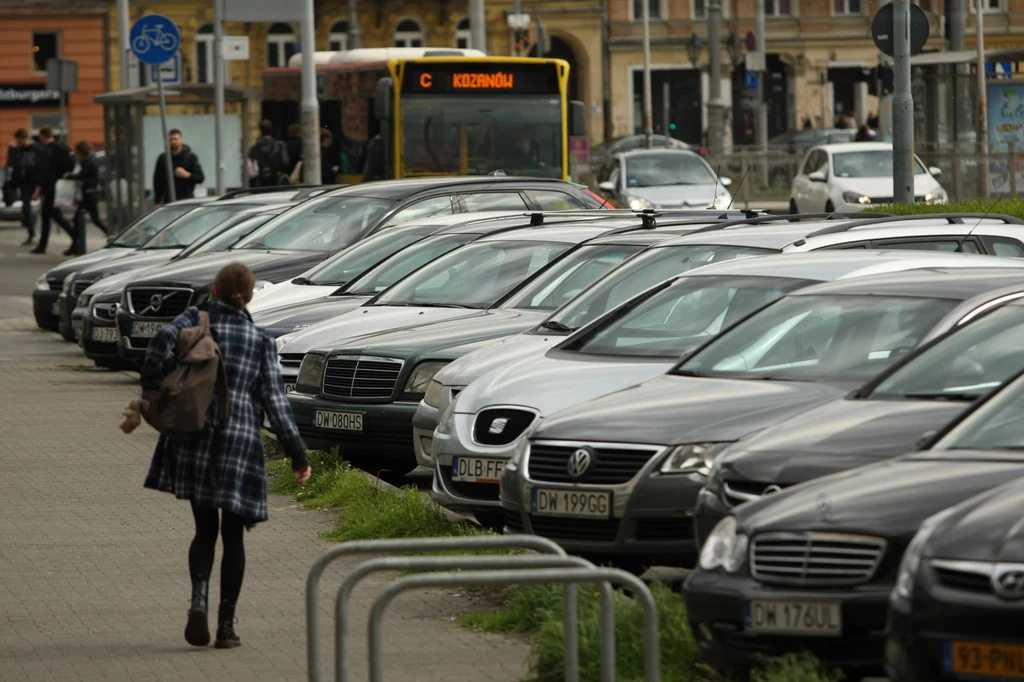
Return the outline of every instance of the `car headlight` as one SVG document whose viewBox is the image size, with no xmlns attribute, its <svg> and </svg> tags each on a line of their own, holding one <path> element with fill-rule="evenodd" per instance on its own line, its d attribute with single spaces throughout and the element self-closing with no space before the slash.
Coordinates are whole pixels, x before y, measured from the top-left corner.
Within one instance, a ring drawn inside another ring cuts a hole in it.
<svg viewBox="0 0 1024 682">
<path fill-rule="evenodd" d="M 939 524 L 952 513 L 953 507 L 928 518 L 921 525 L 905 551 L 900 564 L 897 582 L 892 594 L 892 601 L 899 599 L 906 601 L 911 600 L 915 583 L 925 548 L 931 536 Z"/>
<path fill-rule="evenodd" d="M 302 361 L 296 381 L 296 390 L 303 388 L 312 389 L 314 393 L 319 385 L 326 361 L 326 357 L 323 355 L 307 353 Z"/>
<path fill-rule="evenodd" d="M 77 276 L 77 273 L 72 273 L 65 277 L 62 286 L 62 292 L 66 294 L 70 293 L 74 281 Z M 40 283 L 46 282 L 46 278 L 44 274 L 37 283 L 37 289 Z M 46 284 L 45 288 L 49 288 L 49 284 Z"/>
<path fill-rule="evenodd" d="M 731 195 L 727 192 L 721 192 L 715 196 L 712 204 L 714 209 L 719 210 L 724 210 L 729 208 L 733 201 Z"/>
<path fill-rule="evenodd" d="M 415 394 L 425 394 L 435 375 L 449 363 L 447 362 L 424 362 L 417 365 L 413 370 L 404 389 L 404 393 Z"/>
<path fill-rule="evenodd" d="M 924 203 L 941 203 L 947 201 L 947 196 L 944 190 L 940 189 L 933 192 L 925 194 L 924 199 Z"/>
<path fill-rule="evenodd" d="M 77 302 L 77 307 L 87 308 L 93 297 L 91 295 L 83 293 L 78 297 Z"/>
<path fill-rule="evenodd" d="M 743 566 L 748 546 L 748 539 L 746 535 L 737 532 L 737 525 L 735 517 L 727 516 L 715 526 L 702 547 L 699 559 L 699 567 L 704 570 L 713 570 L 721 568 L 730 573 L 735 573 Z"/>
<path fill-rule="evenodd" d="M 648 200 L 641 197 L 631 196 L 627 196 L 626 201 L 630 209 L 636 211 L 640 211 L 645 209 L 654 208 L 654 205 Z"/>
<path fill-rule="evenodd" d="M 425 404 L 431 407 L 436 408 L 440 406 L 443 388 L 442 384 L 436 380 L 432 380 L 426 390 L 423 400 Z"/>
<path fill-rule="evenodd" d="M 665 459 L 660 468 L 661 473 L 670 474 L 685 474 L 696 473 L 707 476 L 718 454 L 730 444 L 711 442 L 682 445 L 673 449 Z"/>
<path fill-rule="evenodd" d="M 459 397 L 457 395 L 449 404 L 440 419 L 435 433 L 442 435 L 451 435 L 454 423 L 456 405 Z"/>
<path fill-rule="evenodd" d="M 844 202 L 865 205 L 872 204 L 871 198 L 856 192 L 847 191 L 842 194 Z"/>
<path fill-rule="evenodd" d="M 35 289 L 39 291 L 46 291 L 50 289 L 49 282 L 45 274 L 38 278 L 35 284 Z M 68 278 L 65 278 L 65 287 L 69 286 L 66 283 Z"/>
</svg>

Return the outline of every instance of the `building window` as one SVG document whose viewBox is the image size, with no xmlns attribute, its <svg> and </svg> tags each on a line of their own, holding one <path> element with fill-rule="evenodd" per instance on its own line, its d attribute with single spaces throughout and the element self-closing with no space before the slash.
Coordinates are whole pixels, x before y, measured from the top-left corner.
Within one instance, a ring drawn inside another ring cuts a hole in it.
<svg viewBox="0 0 1024 682">
<path fill-rule="evenodd" d="M 646 0 L 649 7 L 649 16 L 651 19 L 664 18 L 662 14 L 662 0 Z M 633 19 L 637 21 L 642 21 L 643 17 L 643 4 L 644 0 L 633 0 L 632 4 L 633 8 Z"/>
<path fill-rule="evenodd" d="M 196 57 L 194 78 L 197 83 L 214 83 L 214 24 L 205 24 L 197 30 L 195 41 L 195 49 Z"/>
<path fill-rule="evenodd" d="M 59 33 L 55 32 L 33 32 L 33 61 L 35 73 L 46 73 L 46 64 L 49 59 L 54 59 L 59 58 Z"/>
<path fill-rule="evenodd" d="M 999 12 L 1003 11 L 1003 0 L 982 0 L 982 6 L 984 12 Z M 971 3 L 972 5 L 975 3 Z"/>
<path fill-rule="evenodd" d="M 289 60 L 296 52 L 297 37 L 293 29 L 290 25 L 282 23 L 275 23 L 269 29 L 267 38 L 268 62 L 268 67 L 282 67 L 287 66 Z"/>
<path fill-rule="evenodd" d="M 693 17 L 696 19 L 703 18 L 707 18 L 707 5 L 706 0 L 693 0 Z"/>
<path fill-rule="evenodd" d="M 403 19 L 396 27 L 394 35 L 394 47 L 411 47 L 413 48 L 424 47 L 426 42 L 424 32 L 420 23 L 413 19 Z"/>
<path fill-rule="evenodd" d="M 470 47 L 471 39 L 471 35 L 470 22 L 469 18 L 465 18 L 457 24 L 456 35 L 456 48 L 463 49 L 467 49 Z"/>
<path fill-rule="evenodd" d="M 834 15 L 860 15 L 862 12 L 862 5 L 861 0 L 834 0 Z"/>
<path fill-rule="evenodd" d="M 348 37 L 349 25 L 347 21 L 343 20 L 334 23 L 330 29 L 329 42 L 329 49 L 332 51 L 340 51 L 348 49 Z"/>
<path fill-rule="evenodd" d="M 766 16 L 775 17 L 787 17 L 792 15 L 791 0 L 765 0 L 765 10 Z"/>
</svg>

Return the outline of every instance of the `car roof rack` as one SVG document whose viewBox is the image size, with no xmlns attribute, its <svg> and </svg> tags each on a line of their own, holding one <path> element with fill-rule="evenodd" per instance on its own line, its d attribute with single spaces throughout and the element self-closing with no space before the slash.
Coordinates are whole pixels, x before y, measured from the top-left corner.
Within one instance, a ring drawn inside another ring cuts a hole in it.
<svg viewBox="0 0 1024 682">
<path fill-rule="evenodd" d="M 653 229 L 658 226 L 657 219 L 661 217 L 676 216 L 691 216 L 703 223 L 709 220 L 727 220 L 730 213 L 741 214 L 748 219 L 753 219 L 766 215 L 763 211 L 752 209 L 725 209 L 721 210 L 699 209 L 646 209 L 642 211 L 633 211 L 629 209 L 581 209 L 565 211 L 531 211 L 526 213 L 531 220 L 529 225 L 535 227 L 543 225 L 547 216 L 584 215 L 592 215 L 600 217 L 621 219 L 633 216 L 640 218 L 642 227 L 646 229 Z"/>
<path fill-rule="evenodd" d="M 759 216 L 749 219 L 727 221 L 698 229 L 688 234 L 694 234 L 719 230 L 731 227 L 742 226 L 754 226 L 771 223 L 786 222 L 800 222 L 806 220 L 821 221 L 848 220 L 854 217 L 862 217 L 861 213 L 834 212 L 830 213 L 790 214 L 767 215 Z M 890 214 L 880 214 L 877 221 L 885 221 Z"/>
<path fill-rule="evenodd" d="M 308 190 L 322 190 L 324 191 L 336 189 L 344 186 L 342 185 L 333 186 L 327 185 L 319 185 L 302 184 L 298 185 L 288 185 L 265 187 L 256 187 L 240 188 L 228 191 L 215 200 L 222 200 L 269 193 Z M 304 191 L 302 195 L 307 195 Z"/>
<path fill-rule="evenodd" d="M 945 219 L 948 224 L 964 224 L 966 220 L 978 219 L 979 224 L 982 220 L 999 220 L 1006 224 L 1024 225 L 1024 220 L 1010 215 L 990 213 L 986 214 L 976 213 L 937 213 L 933 214 L 921 214 L 909 216 L 894 216 L 882 219 L 864 220 L 858 220 L 847 223 L 839 224 L 826 227 L 807 235 L 808 238 L 843 232 L 860 227 L 885 223 L 904 223 L 932 219 Z"/>
</svg>

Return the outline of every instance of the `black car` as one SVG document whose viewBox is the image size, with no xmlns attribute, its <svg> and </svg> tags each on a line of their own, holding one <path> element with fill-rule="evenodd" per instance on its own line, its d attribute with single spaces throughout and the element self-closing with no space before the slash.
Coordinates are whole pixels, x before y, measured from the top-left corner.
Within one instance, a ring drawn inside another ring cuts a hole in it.
<svg viewBox="0 0 1024 682">
<path fill-rule="evenodd" d="M 160 277 L 139 279 L 126 288 L 117 317 L 124 358 L 137 361 L 144 356 L 150 337 L 185 309 L 208 298 L 214 277 L 225 264 L 243 262 L 253 270 L 260 288 L 298 276 L 310 268 L 376 231 L 419 218 L 462 212 L 554 208 L 599 208 L 598 201 L 578 186 L 555 180 L 504 177 L 466 178 L 442 177 L 376 182 L 338 189 L 307 201 L 271 221 L 227 252 L 192 258 L 178 267 L 163 270 Z"/>
<path fill-rule="evenodd" d="M 992 523 L 975 527 L 989 534 L 973 533 L 970 523 L 986 524 L 986 515 L 971 513 L 970 505 L 930 518 L 946 509 L 1024 476 L 1024 421 L 1020 420 L 1024 398 L 1024 379 L 1017 377 L 958 421 L 925 450 L 800 485 L 736 508 L 716 526 L 702 549 L 698 566 L 682 586 L 689 619 L 702 656 L 716 667 L 734 671 L 754 666 L 759 658 L 808 649 L 826 666 L 844 668 L 849 679 L 882 672 L 890 595 L 896 588 L 896 609 L 920 605 L 925 611 L 910 620 L 921 638 L 913 637 L 903 623 L 894 618 L 892 644 L 902 639 L 902 654 L 916 656 L 916 666 L 905 657 L 894 667 L 934 673 L 898 679 L 948 680 L 941 652 L 957 650 L 956 671 L 966 677 L 982 669 L 972 664 L 984 649 L 970 647 L 1016 632 L 1009 618 L 985 620 L 980 611 L 968 619 L 962 608 L 968 603 L 992 606 L 997 598 L 977 591 L 992 586 L 988 578 L 961 571 L 963 564 L 935 562 L 939 559 L 1021 560 L 1020 545 L 1006 529 L 1020 527 L 1019 496 L 988 508 Z M 959 640 L 971 651 L 971 668 L 961 668 Z M 1014 515 L 1011 524 L 991 518 L 1000 514 Z"/>
<path fill-rule="evenodd" d="M 1024 367 L 1024 301 L 1020 292 L 1024 285 L 1016 285 L 1006 290 L 991 292 L 996 305 L 917 352 L 891 370 L 848 395 L 771 426 L 728 450 L 715 462 L 706 487 L 699 494 L 695 515 L 698 545 L 732 507 L 801 482 L 869 464 L 910 451 L 922 437 L 935 432 Z"/>
</svg>

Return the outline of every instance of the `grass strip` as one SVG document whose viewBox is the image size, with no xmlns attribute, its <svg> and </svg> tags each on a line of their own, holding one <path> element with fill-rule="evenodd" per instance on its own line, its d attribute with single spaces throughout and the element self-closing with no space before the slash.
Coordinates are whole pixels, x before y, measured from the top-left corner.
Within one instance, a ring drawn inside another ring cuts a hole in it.
<svg viewBox="0 0 1024 682">
<path fill-rule="evenodd" d="M 942 204 L 925 204 L 921 203 L 905 204 L 889 204 L 874 206 L 865 210 L 866 213 L 877 212 L 903 216 L 945 213 L 1002 214 L 1024 219 L 1024 199 L 1018 198 L 988 200 L 972 200 Z"/>
</svg>

